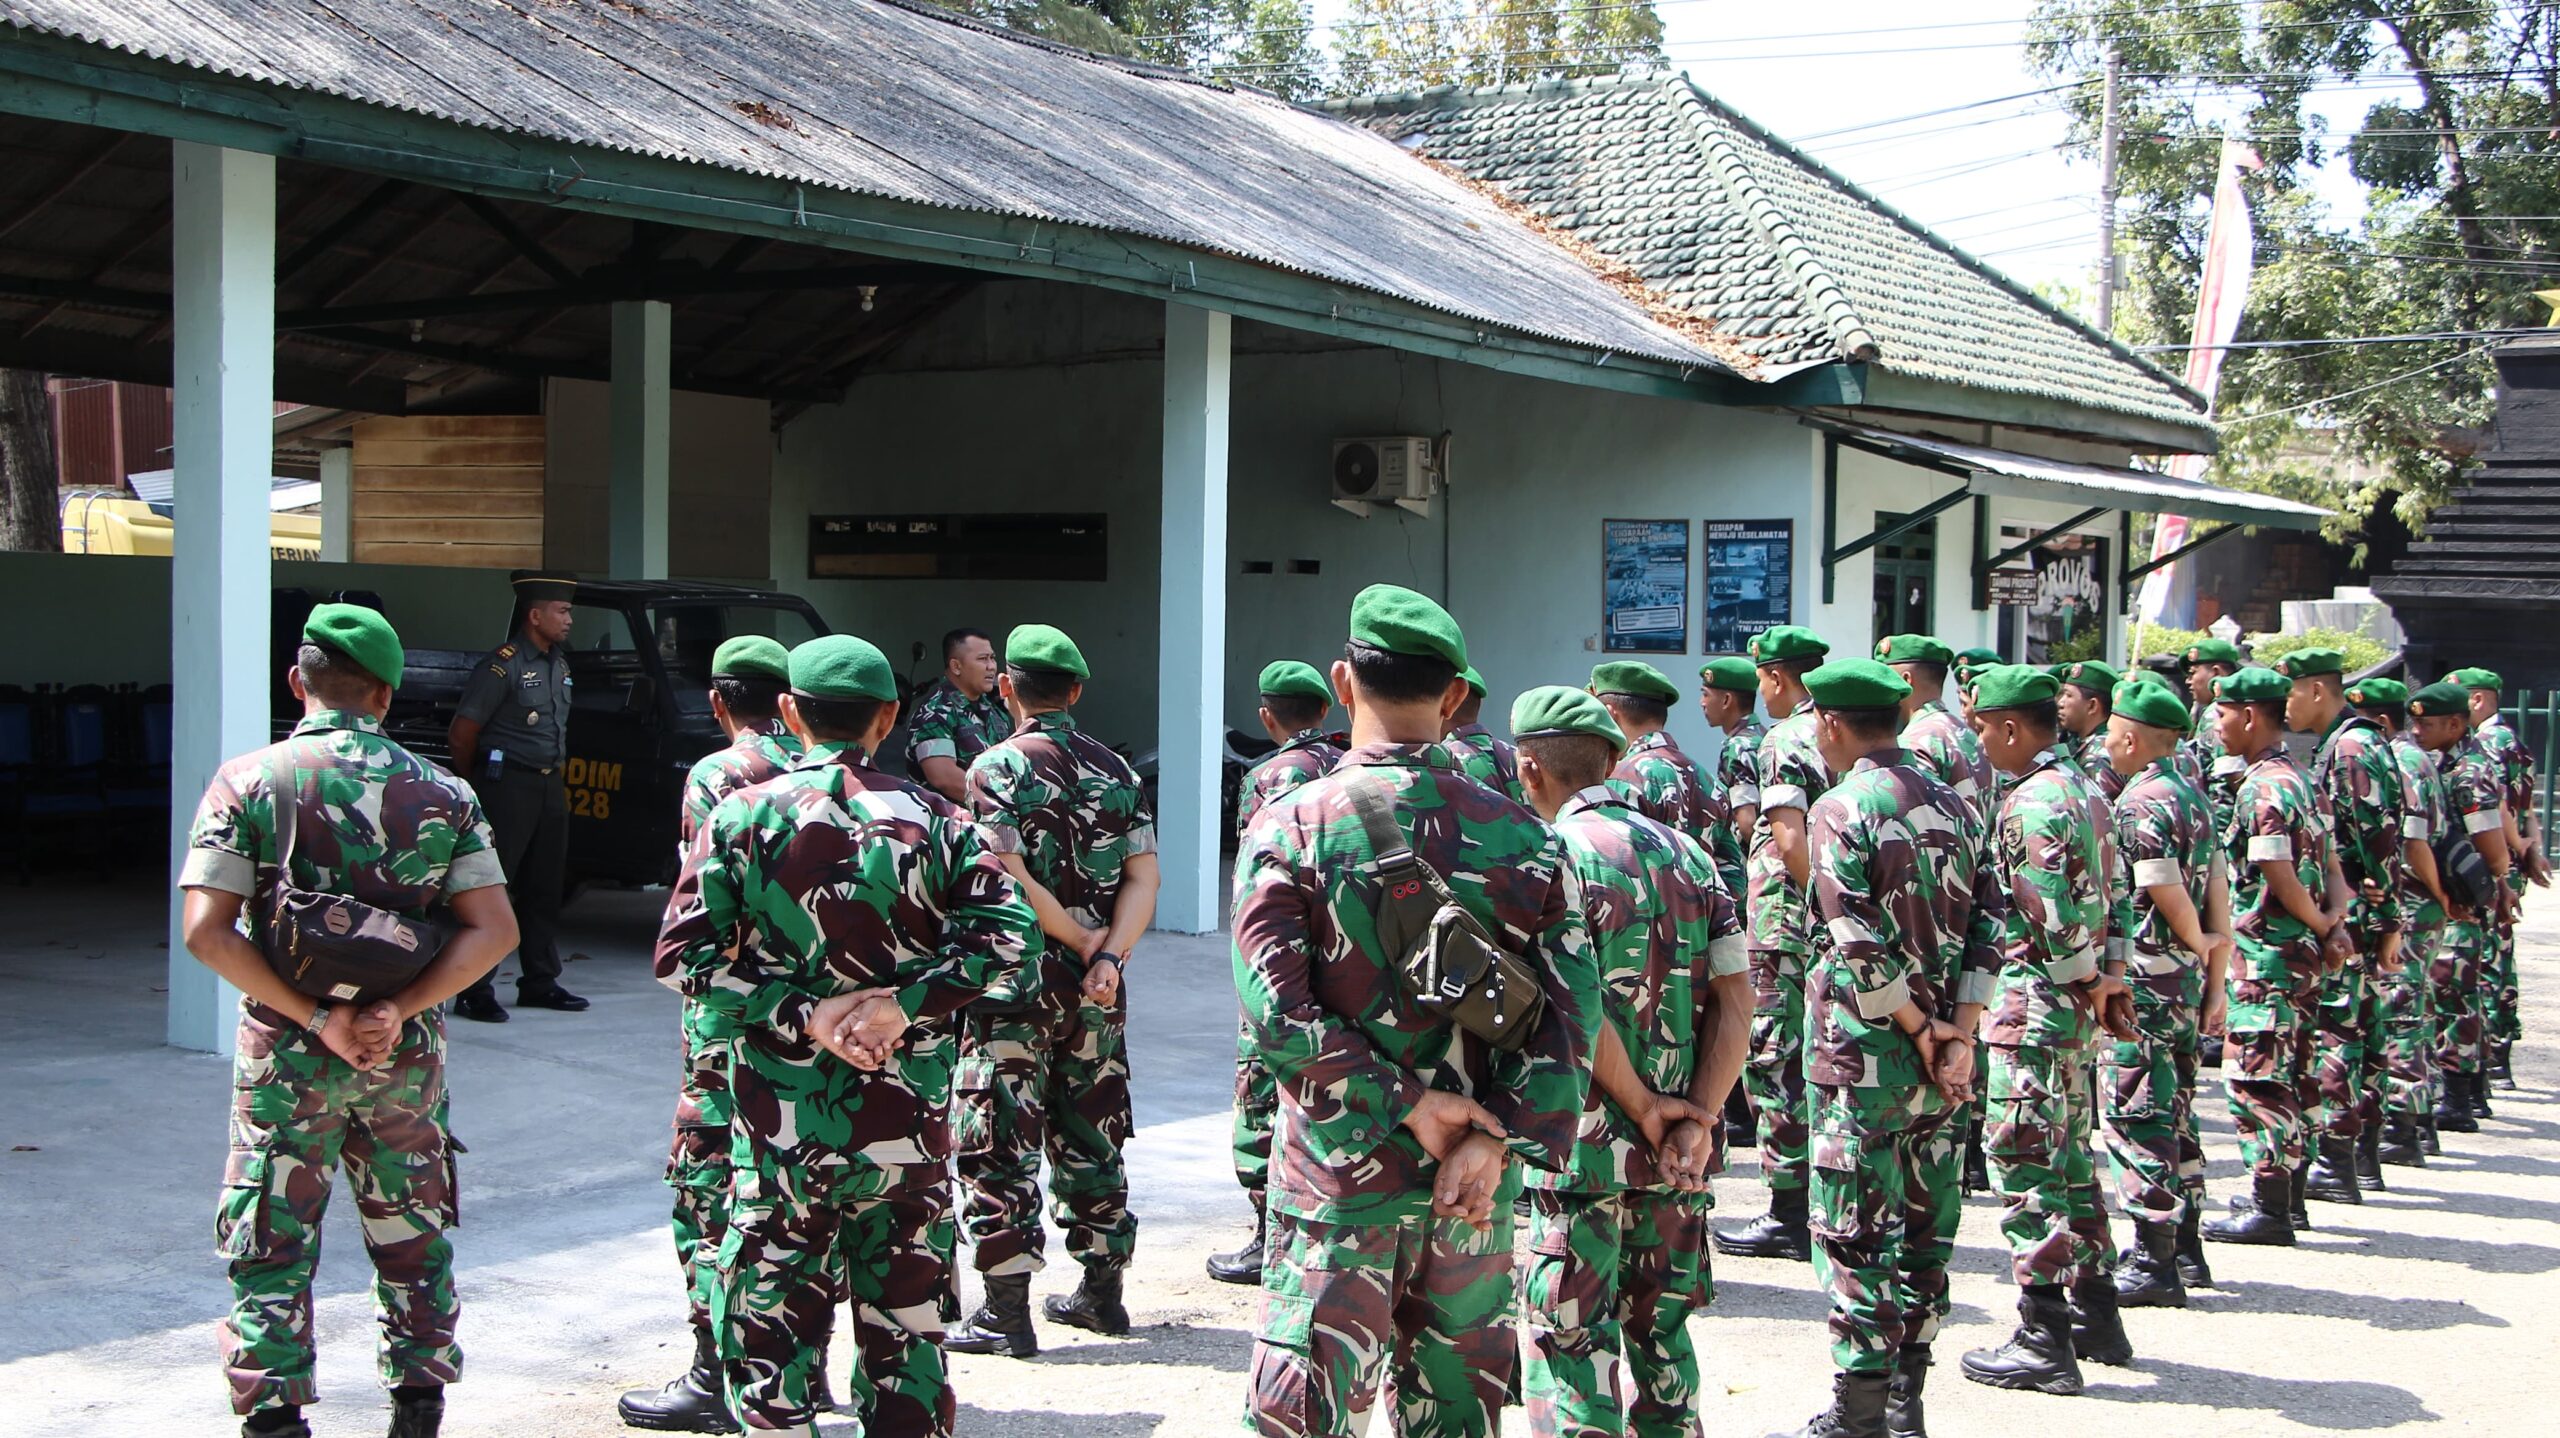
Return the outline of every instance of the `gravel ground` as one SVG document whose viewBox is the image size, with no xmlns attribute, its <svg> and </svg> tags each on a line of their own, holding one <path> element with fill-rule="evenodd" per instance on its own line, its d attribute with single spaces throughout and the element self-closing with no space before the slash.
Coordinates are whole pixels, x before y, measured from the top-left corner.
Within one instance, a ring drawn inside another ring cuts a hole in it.
<svg viewBox="0 0 2560 1438">
<path fill-rule="evenodd" d="M 2184 1310 L 2128 1314 L 2139 1357 L 2130 1369 L 2090 1368 L 2087 1394 L 2069 1399 L 1996 1392 L 1955 1376 L 1953 1356 L 2004 1334 L 2014 1305 L 1990 1199 L 1969 1202 L 1954 1267 L 1955 1310 L 1929 1400 L 1938 1433 L 2040 1438 L 2061 1422 L 2075 1435 L 2240 1434 L 2417 1426 L 2535 1432 L 2560 1399 L 2560 1347 L 2535 1330 L 2560 1318 L 2560 1199 L 2560 1052 L 2560 902 L 2537 890 L 2524 937 L 2527 1042 L 2515 1057 L 2521 1088 L 2496 1095 L 2498 1115 L 2423 1172 L 2397 1169 L 2361 1209 L 2315 1204 L 2316 1229 L 2297 1250 L 2212 1249 L 2220 1286 Z M 159 1048 L 157 895 L 73 890 L 16 893 L 0 952 L 0 1232 L 0 1435 L 227 1433 L 211 1331 L 225 1292 L 208 1240 L 228 1075 L 217 1061 Z M 645 979 L 652 896 L 605 894 L 573 910 L 571 940 L 595 958 L 570 969 L 570 982 L 598 1001 L 591 1015 L 524 1014 L 503 1029 L 458 1024 L 453 1063 L 457 1127 L 469 1140 L 460 1257 L 469 1381 L 453 1390 L 450 1435 L 622 1435 L 610 1405 L 622 1388 L 663 1380 L 687 1355 L 656 1181 L 674 1060 L 672 999 Z M 963 1431 L 1028 1437 L 1132 1438 L 1234 1431 L 1250 1351 L 1254 1294 L 1205 1279 L 1200 1258 L 1240 1236 L 1246 1211 L 1224 1168 L 1233 999 L 1218 941 L 1159 939 L 1135 976 L 1139 1136 L 1132 1149 L 1134 1204 L 1144 1225 L 1128 1298 L 1139 1328 L 1118 1341 L 1047 1327 L 1040 1359 L 956 1358 Z M 1809 1265 L 1717 1259 L 1718 1302 L 1696 1321 L 1709 1435 L 1793 1429 L 1827 1399 L 1829 1364 Z M 343 1194 L 329 1220 L 320 1309 L 324 1402 L 309 1414 L 326 1438 L 382 1432 L 385 1411 L 370 1378 L 367 1280 Z M 2218 1087 L 2208 1087 L 2207 1126 L 2214 1200 L 2238 1189 L 2236 1154 Z M 1747 1158 L 1715 1185 L 1725 1220 L 1757 1212 L 1766 1199 Z M 1074 1273 L 1057 1263 L 1034 1292 L 1064 1292 Z"/>
</svg>

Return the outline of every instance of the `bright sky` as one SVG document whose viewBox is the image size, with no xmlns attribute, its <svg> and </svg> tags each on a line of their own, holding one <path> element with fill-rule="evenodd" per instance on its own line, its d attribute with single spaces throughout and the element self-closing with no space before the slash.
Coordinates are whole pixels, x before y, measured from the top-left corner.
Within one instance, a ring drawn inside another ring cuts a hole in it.
<svg viewBox="0 0 2560 1438">
<path fill-rule="evenodd" d="M 2032 0 L 1837 0 L 1801 11 L 1774 10 L 1740 0 L 1656 0 L 1672 65 L 1770 131 L 1797 143 L 1862 186 L 2022 281 L 2085 284 L 2096 263 L 2097 160 L 2060 153 L 2067 129 L 2055 95 L 2003 100 L 2057 83 L 2028 69 L 2020 43 Z M 2370 105 L 2384 98 L 2415 98 L 2405 80 L 2315 92 L 2310 101 L 2341 135 L 2352 130 Z M 2318 189 L 2341 225 L 2361 213 L 2360 191 L 2339 162 L 2323 173 Z M 1895 125 L 1877 123 L 1983 100 L 2001 102 Z M 1319 23 L 1339 17 L 1340 0 L 1316 0 Z M 2237 113 L 2237 105 L 2201 104 L 2206 120 Z"/>
</svg>

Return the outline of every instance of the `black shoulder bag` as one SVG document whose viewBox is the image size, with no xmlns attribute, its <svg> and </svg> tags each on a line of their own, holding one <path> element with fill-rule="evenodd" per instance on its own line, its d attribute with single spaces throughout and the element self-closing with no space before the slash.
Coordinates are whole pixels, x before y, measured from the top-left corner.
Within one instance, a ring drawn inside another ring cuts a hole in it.
<svg viewBox="0 0 2560 1438">
<path fill-rule="evenodd" d="M 291 763 L 280 746 L 269 755 L 268 785 L 275 816 L 277 881 L 267 922 L 262 930 L 262 948 L 272 969 L 297 991 L 313 998 L 342 1003 L 368 1003 L 398 993 L 433 960 L 449 938 L 449 930 L 436 924 L 413 920 L 354 898 L 302 889 L 293 884 L 291 866 L 299 798 Z"/>
<path fill-rule="evenodd" d="M 1416 1005 L 1503 1051 L 1519 1051 L 1532 1040 L 1543 1014 L 1544 996 L 1538 972 L 1528 961 L 1508 951 L 1452 896 L 1441 877 L 1417 857 L 1394 822 L 1394 799 L 1376 777 L 1356 770 L 1347 775 L 1347 786 L 1374 853 L 1382 890 L 1374 920 L 1383 954 Z"/>
</svg>

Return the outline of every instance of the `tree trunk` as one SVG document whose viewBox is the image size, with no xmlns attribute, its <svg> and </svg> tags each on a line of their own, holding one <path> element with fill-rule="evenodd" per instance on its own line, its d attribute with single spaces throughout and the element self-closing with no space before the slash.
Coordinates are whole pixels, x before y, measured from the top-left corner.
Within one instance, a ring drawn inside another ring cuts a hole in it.
<svg viewBox="0 0 2560 1438">
<path fill-rule="evenodd" d="M 45 377 L 40 371 L 0 370 L 0 551 L 59 551 L 61 547 L 60 515 L 53 419 Z"/>
</svg>

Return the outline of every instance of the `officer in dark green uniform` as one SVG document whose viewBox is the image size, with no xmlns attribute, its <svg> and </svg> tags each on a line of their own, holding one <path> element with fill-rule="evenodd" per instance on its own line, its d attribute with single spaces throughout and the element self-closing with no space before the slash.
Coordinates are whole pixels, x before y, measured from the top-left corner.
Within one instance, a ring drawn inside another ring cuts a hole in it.
<svg viewBox="0 0 2560 1438">
<path fill-rule="evenodd" d="M 522 570 L 510 576 L 516 598 L 511 638 L 484 656 L 467 681 L 448 735 L 454 770 L 475 785 L 494 832 L 521 930 L 517 995 L 519 1006 L 585 1011 L 588 1001 L 562 988 L 555 931 L 563 894 L 569 812 L 564 772 L 571 685 L 565 647 L 572 621 L 575 576 L 563 572 Z M 492 977 L 485 975 L 453 1001 L 457 1016 L 484 1022 L 504 1022 L 509 1014 L 497 1001 Z"/>
</svg>

